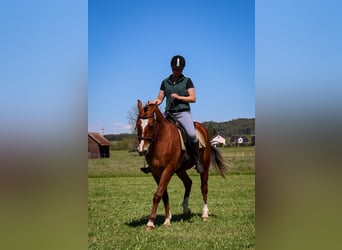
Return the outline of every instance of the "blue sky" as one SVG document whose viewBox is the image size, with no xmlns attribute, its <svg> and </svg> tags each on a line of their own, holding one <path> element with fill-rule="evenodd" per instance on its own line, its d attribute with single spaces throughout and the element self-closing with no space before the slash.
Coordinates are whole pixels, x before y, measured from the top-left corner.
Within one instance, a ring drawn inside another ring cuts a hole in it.
<svg viewBox="0 0 342 250">
<path fill-rule="evenodd" d="M 128 115 L 136 105 L 137 99 L 141 99 L 143 103 L 155 99 L 158 93 L 161 81 L 170 74 L 170 60 L 173 55 L 180 54 L 186 58 L 187 65 L 182 73 L 192 79 L 195 85 L 197 97 L 197 102 L 192 105 L 193 119 L 201 122 L 208 121 L 226 121 L 239 118 L 255 118 L 254 51 L 254 1 L 249 0 L 237 1 L 218 0 L 214 1 L 193 0 L 187 1 L 173 1 L 167 2 L 149 0 L 143 1 L 97 1 L 93 0 L 88 3 L 88 130 L 107 133 L 120 133 L 132 131 L 128 126 Z M 164 110 L 165 102 L 159 107 Z"/>
</svg>

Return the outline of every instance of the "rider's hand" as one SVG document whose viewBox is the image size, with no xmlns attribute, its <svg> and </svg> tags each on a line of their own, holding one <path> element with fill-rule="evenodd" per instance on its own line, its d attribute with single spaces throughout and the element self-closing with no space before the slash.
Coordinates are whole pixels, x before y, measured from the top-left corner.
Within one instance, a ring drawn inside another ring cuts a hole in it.
<svg viewBox="0 0 342 250">
<path fill-rule="evenodd" d="M 178 94 L 174 93 L 171 94 L 172 99 L 180 99 L 180 96 Z"/>
</svg>

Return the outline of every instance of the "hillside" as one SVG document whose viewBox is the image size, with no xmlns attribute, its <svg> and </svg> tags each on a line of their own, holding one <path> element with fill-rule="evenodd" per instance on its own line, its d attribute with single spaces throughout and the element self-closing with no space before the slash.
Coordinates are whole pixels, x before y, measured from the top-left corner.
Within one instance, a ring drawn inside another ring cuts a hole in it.
<svg viewBox="0 0 342 250">
<path fill-rule="evenodd" d="M 255 135 L 255 118 L 248 119 L 246 118 L 241 118 L 233 120 L 224 122 L 220 122 L 208 121 L 202 123 L 208 130 L 210 137 L 212 137 L 219 134 L 223 137 L 228 138 L 235 135 Z M 103 136 L 110 141 L 134 140 L 136 139 L 135 133 L 131 134 L 109 134 Z"/>
<path fill-rule="evenodd" d="M 240 118 L 234 120 L 223 122 L 219 122 L 209 121 L 203 122 L 203 125 L 208 129 L 210 137 L 214 136 L 217 134 L 219 134 L 224 137 L 230 137 L 234 135 L 254 135 L 255 133 L 255 118 Z"/>
<path fill-rule="evenodd" d="M 255 118 L 241 118 L 233 120 L 224 122 L 219 122 L 209 121 L 203 122 L 203 124 L 208 130 L 210 137 L 212 137 L 218 134 L 219 134 L 223 137 L 227 138 L 232 136 L 235 135 L 254 135 L 255 133 Z M 135 138 L 136 135 L 134 133 L 132 134 L 113 134 L 103 135 L 110 141 L 118 141 L 123 140 L 129 138 Z"/>
<path fill-rule="evenodd" d="M 224 122 L 215 122 L 211 121 L 203 122 L 203 124 L 208 130 L 210 138 L 214 137 L 218 134 L 227 139 L 233 136 L 246 136 L 250 141 L 251 135 L 255 135 L 255 118 L 250 119 L 242 118 Z M 108 134 L 104 136 L 107 140 L 112 141 L 111 150 L 127 150 L 132 151 L 136 150 L 137 142 L 137 136 L 135 132 L 131 133 L 119 134 Z"/>
</svg>

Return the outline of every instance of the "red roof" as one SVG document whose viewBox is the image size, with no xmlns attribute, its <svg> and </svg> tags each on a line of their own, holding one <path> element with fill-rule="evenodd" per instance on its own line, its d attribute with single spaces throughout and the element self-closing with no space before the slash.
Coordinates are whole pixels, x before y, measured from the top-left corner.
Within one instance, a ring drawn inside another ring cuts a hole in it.
<svg viewBox="0 0 342 250">
<path fill-rule="evenodd" d="M 110 146 L 111 144 L 107 139 L 100 134 L 96 132 L 88 132 L 88 136 L 89 136 L 97 143 L 102 146 Z"/>
</svg>

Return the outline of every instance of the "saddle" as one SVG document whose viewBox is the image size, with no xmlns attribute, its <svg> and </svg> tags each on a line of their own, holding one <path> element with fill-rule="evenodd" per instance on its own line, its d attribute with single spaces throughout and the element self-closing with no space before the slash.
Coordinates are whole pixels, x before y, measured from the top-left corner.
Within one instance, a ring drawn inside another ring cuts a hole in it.
<svg viewBox="0 0 342 250">
<path fill-rule="evenodd" d="M 172 114 L 168 112 L 167 114 L 166 112 L 166 119 L 174 124 L 177 128 L 181 141 L 181 149 L 184 151 L 189 151 L 186 149 L 189 149 L 191 147 L 190 142 L 191 139 L 189 137 L 181 123 L 180 123 L 174 118 Z M 203 148 L 207 145 L 205 145 L 205 141 L 201 133 L 195 128 L 196 136 L 199 141 L 199 148 Z"/>
</svg>

